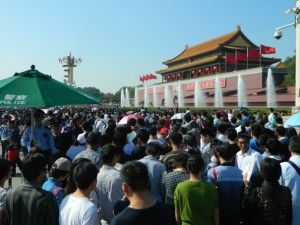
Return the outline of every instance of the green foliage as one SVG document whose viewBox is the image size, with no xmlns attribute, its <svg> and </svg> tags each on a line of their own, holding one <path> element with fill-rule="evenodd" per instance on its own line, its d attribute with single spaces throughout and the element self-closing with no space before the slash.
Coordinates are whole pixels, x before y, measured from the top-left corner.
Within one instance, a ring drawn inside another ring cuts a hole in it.
<svg viewBox="0 0 300 225">
<path fill-rule="evenodd" d="M 288 58 L 284 61 L 284 65 L 285 64 L 288 71 L 288 73 L 285 77 L 284 84 L 286 86 L 291 86 L 295 84 L 295 64 L 296 56 L 292 56 L 294 57 L 286 57 Z"/>
<path fill-rule="evenodd" d="M 100 90 L 94 87 L 88 87 L 80 88 L 82 87 L 78 87 L 76 88 L 90 95 L 100 99 L 100 100 L 102 99 L 104 94 L 100 92 Z"/>
</svg>

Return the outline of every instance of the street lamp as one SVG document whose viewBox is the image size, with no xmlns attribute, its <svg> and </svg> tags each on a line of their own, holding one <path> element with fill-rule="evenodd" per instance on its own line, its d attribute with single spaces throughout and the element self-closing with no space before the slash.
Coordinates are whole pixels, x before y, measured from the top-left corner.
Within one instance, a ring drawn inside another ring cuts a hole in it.
<svg viewBox="0 0 300 225">
<path fill-rule="evenodd" d="M 64 79 L 64 82 L 71 86 L 75 86 L 75 83 L 73 79 L 73 67 L 74 67 L 78 66 L 75 64 L 80 64 L 82 61 L 82 59 L 80 58 L 77 59 L 71 55 L 71 53 L 70 52 L 69 56 L 66 56 L 58 59 L 59 63 L 63 64 L 63 67 L 67 67 L 68 68 L 63 71 L 67 72 L 67 75 L 63 76 L 67 78 L 68 79 Z"/>
<path fill-rule="evenodd" d="M 300 0 L 296 0 L 296 7 L 285 11 L 286 14 L 293 13 L 295 13 L 295 22 L 281 27 L 276 28 L 276 30 L 274 34 L 275 39 L 279 39 L 282 37 L 282 33 L 279 30 L 286 28 L 286 27 L 295 26 L 296 30 L 296 49 L 295 76 L 295 105 L 293 109 L 294 112 L 299 110 L 300 108 L 300 24 Z"/>
</svg>

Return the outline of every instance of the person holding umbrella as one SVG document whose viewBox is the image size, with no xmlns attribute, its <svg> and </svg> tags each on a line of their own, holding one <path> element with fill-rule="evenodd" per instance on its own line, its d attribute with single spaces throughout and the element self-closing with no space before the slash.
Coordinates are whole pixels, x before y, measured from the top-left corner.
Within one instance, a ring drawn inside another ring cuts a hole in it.
<svg viewBox="0 0 300 225">
<path fill-rule="evenodd" d="M 29 150 L 32 146 L 38 147 L 43 151 L 41 152 L 46 158 L 48 162 L 50 155 L 51 155 L 57 152 L 55 148 L 53 137 L 50 128 L 43 126 L 42 124 L 44 112 L 40 109 L 34 109 L 33 116 L 34 120 L 33 121 L 32 127 L 27 127 L 24 132 L 22 136 L 22 142 L 25 147 Z M 33 128 L 33 132 L 32 131 Z"/>
</svg>

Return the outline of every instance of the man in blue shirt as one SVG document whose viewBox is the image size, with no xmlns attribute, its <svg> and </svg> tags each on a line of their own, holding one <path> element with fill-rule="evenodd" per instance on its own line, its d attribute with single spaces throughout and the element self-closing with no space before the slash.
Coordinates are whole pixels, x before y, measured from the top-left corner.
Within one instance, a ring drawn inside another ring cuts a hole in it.
<svg viewBox="0 0 300 225">
<path fill-rule="evenodd" d="M 33 138 L 31 134 L 32 129 L 31 127 L 27 127 L 22 136 L 22 141 L 23 145 L 30 149 L 30 147 L 34 146 L 40 148 L 42 151 L 42 153 L 46 158 L 48 160 L 50 155 L 51 155 L 57 152 L 55 148 L 53 137 L 50 128 L 46 127 L 42 125 L 42 121 L 44 113 L 43 111 L 39 109 L 35 109 L 34 112 L 34 124 L 30 126 L 33 126 Z"/>
<path fill-rule="evenodd" d="M 71 164 L 71 161 L 66 158 L 61 157 L 54 162 L 50 170 L 50 176 L 44 184 L 43 183 L 42 189 L 52 192 L 56 198 L 58 205 L 59 207 L 63 199 L 63 193 L 64 195 L 63 186 L 63 182 L 67 179 L 69 172 Z"/>
<path fill-rule="evenodd" d="M 213 168 L 208 171 L 208 181 L 213 183 L 217 188 L 219 196 L 220 223 L 220 225 L 238 225 L 240 217 L 240 210 L 241 196 L 243 184 L 243 179 L 242 172 L 239 168 L 234 166 L 233 160 L 234 156 L 234 149 L 230 144 L 225 143 L 216 147 L 217 157 L 220 162 L 220 166 Z"/>
</svg>

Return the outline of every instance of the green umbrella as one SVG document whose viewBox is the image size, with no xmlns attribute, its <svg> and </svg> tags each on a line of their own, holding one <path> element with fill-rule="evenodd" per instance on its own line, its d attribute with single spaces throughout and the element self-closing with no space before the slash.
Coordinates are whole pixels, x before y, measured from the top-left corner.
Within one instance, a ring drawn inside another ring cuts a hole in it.
<svg viewBox="0 0 300 225">
<path fill-rule="evenodd" d="M 55 106 L 73 105 L 88 104 L 98 104 L 99 100 L 80 91 L 73 87 L 67 85 L 52 78 L 51 76 L 41 73 L 32 66 L 32 69 L 21 73 L 17 73 L 13 76 L 2 80 L 0 80 L 0 107 L 32 107 L 43 108 Z"/>
</svg>

